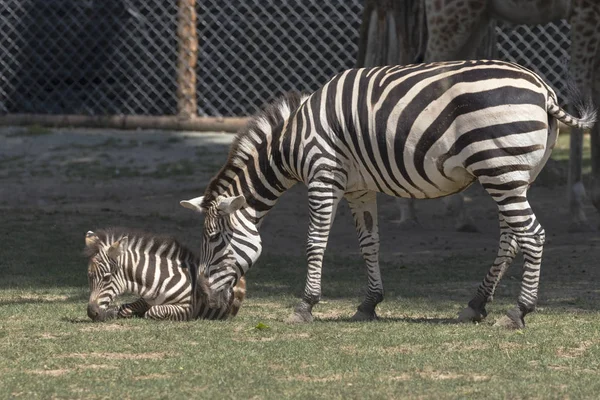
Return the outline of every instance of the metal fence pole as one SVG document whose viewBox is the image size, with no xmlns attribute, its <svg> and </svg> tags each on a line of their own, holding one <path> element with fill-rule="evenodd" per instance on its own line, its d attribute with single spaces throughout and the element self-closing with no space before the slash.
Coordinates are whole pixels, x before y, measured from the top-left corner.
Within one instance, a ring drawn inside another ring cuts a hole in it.
<svg viewBox="0 0 600 400">
<path fill-rule="evenodd" d="M 198 41 L 196 29 L 196 22 L 197 20 L 195 6 L 196 0 L 178 0 L 178 25 L 177 29 L 178 45 L 177 88 L 177 111 L 179 116 L 187 119 L 195 117 L 197 113 L 196 84 L 196 69 L 198 46 Z"/>
</svg>

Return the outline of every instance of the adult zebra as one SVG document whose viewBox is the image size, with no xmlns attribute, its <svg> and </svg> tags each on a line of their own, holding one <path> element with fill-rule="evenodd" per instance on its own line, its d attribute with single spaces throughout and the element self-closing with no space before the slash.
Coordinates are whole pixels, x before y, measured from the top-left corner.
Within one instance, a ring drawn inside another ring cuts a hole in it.
<svg viewBox="0 0 600 400">
<path fill-rule="evenodd" d="M 198 273 L 199 261 L 197 255 L 172 238 L 118 228 L 87 232 L 85 240 L 86 245 L 85 252 L 88 257 L 88 279 L 90 287 L 90 296 L 88 304 L 88 316 L 95 321 L 104 321 L 111 318 L 126 318 L 137 316 L 158 320 L 171 320 L 182 321 L 194 318 L 207 319 L 222 319 L 236 315 L 245 296 L 245 279 L 240 279 L 234 287 L 214 295 L 210 290 L 203 275 Z M 114 299 L 125 291 L 142 296 L 134 302 L 116 307 L 109 307 Z M 197 295 L 192 298 L 193 286 Z"/>
<path fill-rule="evenodd" d="M 338 202 L 343 197 L 347 199 L 356 223 L 360 246 L 368 271 L 368 292 L 353 318 L 359 320 L 376 318 L 375 307 L 384 297 L 378 261 L 379 244 L 376 199 L 376 191 L 400 197 L 433 198 L 460 192 L 477 179 L 498 204 L 501 233 L 497 258 L 466 309 L 460 315 L 461 320 L 480 320 L 486 316 L 485 304 L 492 296 L 497 283 L 519 249 L 524 253 L 524 274 L 517 305 L 504 319 L 505 326 L 524 327 L 524 317 L 536 304 L 541 257 L 545 235 L 526 199 L 527 190 L 549 157 L 558 135 L 557 119 L 571 126 L 587 128 L 595 122 L 595 113 L 589 104 L 580 103 L 581 119 L 570 116 L 559 106 L 555 93 L 538 75 L 516 64 L 498 61 L 480 60 L 353 69 L 340 73 L 310 96 L 290 95 L 269 106 L 242 130 L 232 144 L 227 162 L 210 183 L 202 197 L 180 202 L 183 206 L 206 213 L 200 262 L 206 266 L 210 287 L 216 290 L 233 285 L 257 259 L 261 251 L 259 228 L 263 218 L 283 192 L 299 181 L 308 185 L 310 215 L 307 246 L 308 272 L 304 295 L 289 320 L 296 322 L 312 321 L 312 308 L 319 300 L 321 292 L 321 264 Z"/>
</svg>

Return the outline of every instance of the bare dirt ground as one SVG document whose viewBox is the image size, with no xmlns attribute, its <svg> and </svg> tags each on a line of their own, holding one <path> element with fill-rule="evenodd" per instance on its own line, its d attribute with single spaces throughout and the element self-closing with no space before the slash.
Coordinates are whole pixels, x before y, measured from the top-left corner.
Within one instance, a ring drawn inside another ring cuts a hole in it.
<svg viewBox="0 0 600 400">
<path fill-rule="evenodd" d="M 26 128 L 2 128 L 0 132 L 0 214 L 23 213 L 54 215 L 58 225 L 68 224 L 72 218 L 89 219 L 89 229 L 114 225 L 131 226 L 174 235 L 193 245 L 198 243 L 202 219 L 179 205 L 180 200 L 201 195 L 205 186 L 223 164 L 233 135 L 213 133 Z M 473 282 L 479 281 L 493 260 L 496 250 L 498 233 L 496 207 L 487 194 L 476 184 L 466 191 L 466 204 L 480 233 L 459 233 L 454 230 L 454 217 L 446 213 L 441 200 L 423 200 L 416 205 L 422 226 L 408 231 L 400 229 L 398 223 L 399 213 L 396 199 L 381 195 L 379 199 L 379 213 L 382 261 L 396 265 L 413 261 L 437 263 L 445 257 L 454 255 L 483 256 L 488 261 L 473 273 Z M 583 280 L 593 281 L 598 273 L 590 268 L 600 254 L 600 238 L 598 233 L 567 233 L 568 217 L 565 185 L 553 183 L 563 174 L 566 164 L 552 163 L 530 190 L 530 201 L 547 234 L 544 271 L 557 276 L 577 270 Z M 298 184 L 282 197 L 266 220 L 262 232 L 265 253 L 273 255 L 303 255 L 307 226 L 306 188 Z M 351 216 L 345 203 L 340 206 L 328 249 L 328 255 L 359 255 Z M 600 216 L 588 202 L 585 209 L 592 225 L 599 226 Z M 518 268 L 512 268 L 513 274 L 518 275 Z"/>
</svg>

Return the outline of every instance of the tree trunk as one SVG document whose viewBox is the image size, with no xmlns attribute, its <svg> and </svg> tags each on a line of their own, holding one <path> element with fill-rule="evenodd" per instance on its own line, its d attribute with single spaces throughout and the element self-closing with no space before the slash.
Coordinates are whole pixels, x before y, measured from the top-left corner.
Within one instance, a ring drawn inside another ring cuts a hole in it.
<svg viewBox="0 0 600 400">
<path fill-rule="evenodd" d="M 178 0 L 178 25 L 177 29 L 178 41 L 177 87 L 177 111 L 179 116 L 186 119 L 192 118 L 197 115 L 196 80 L 196 70 L 198 46 L 198 42 L 196 30 L 196 19 L 195 0 Z"/>
</svg>

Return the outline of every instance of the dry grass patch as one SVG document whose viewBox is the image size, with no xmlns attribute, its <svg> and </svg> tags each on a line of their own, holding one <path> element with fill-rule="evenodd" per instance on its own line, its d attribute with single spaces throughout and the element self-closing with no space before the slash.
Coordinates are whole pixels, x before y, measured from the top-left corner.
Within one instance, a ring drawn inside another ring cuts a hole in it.
<svg viewBox="0 0 600 400">
<path fill-rule="evenodd" d="M 53 339 L 58 339 L 62 336 L 53 335 L 48 333 L 43 333 L 40 335 L 40 339 L 52 340 Z"/>
<path fill-rule="evenodd" d="M 410 354 L 421 351 L 423 349 L 423 345 L 403 345 L 401 346 L 395 346 L 377 348 L 379 349 L 377 350 L 385 354 Z"/>
<path fill-rule="evenodd" d="M 137 381 L 144 380 L 148 380 L 165 379 L 169 378 L 173 375 L 171 374 L 162 374 L 155 373 L 151 374 L 133 377 L 133 379 Z"/>
<path fill-rule="evenodd" d="M 86 332 L 109 331 L 114 331 L 131 330 L 136 329 L 131 327 L 122 325 L 115 323 L 91 323 L 88 325 L 80 328 L 80 332 Z"/>
<path fill-rule="evenodd" d="M 327 320 L 337 319 L 344 318 L 350 318 L 351 316 L 347 311 L 341 310 L 326 310 L 328 311 L 320 312 L 314 312 L 313 314 L 316 319 Z"/>
<path fill-rule="evenodd" d="M 526 347 L 531 347 L 536 345 L 534 344 L 529 344 L 527 345 L 519 343 L 509 342 L 502 342 L 504 343 L 499 343 L 498 346 L 500 350 L 517 350 L 522 349 Z"/>
<path fill-rule="evenodd" d="M 275 334 L 271 334 L 271 336 L 259 336 L 251 334 L 243 335 L 243 332 L 248 330 L 246 329 L 237 329 L 233 330 L 239 335 L 234 336 L 231 340 L 238 342 L 260 342 L 281 341 L 300 340 L 307 339 L 311 337 L 311 335 L 307 333 L 291 333 Z"/>
<path fill-rule="evenodd" d="M 571 348 L 559 347 L 556 352 L 557 355 L 562 358 L 577 358 L 582 356 L 594 343 L 590 341 L 582 341 L 578 347 Z"/>
<path fill-rule="evenodd" d="M 482 341 L 483 342 L 469 343 L 471 344 L 464 343 L 450 342 L 442 343 L 442 345 L 446 351 L 475 351 L 486 350 L 490 348 L 490 344 Z"/>
<path fill-rule="evenodd" d="M 306 339 L 311 337 L 312 336 L 308 333 L 302 332 L 304 333 L 289 333 L 283 334 L 278 337 L 278 339 L 290 340 L 291 339 Z"/>
<path fill-rule="evenodd" d="M 380 378 L 381 381 L 385 380 L 398 381 L 408 381 L 412 379 L 413 377 L 411 374 L 407 373 L 401 373 L 396 375 L 395 375 L 387 377 L 388 378 Z"/>
<path fill-rule="evenodd" d="M 445 372 L 437 370 L 426 370 L 424 371 L 418 371 L 417 373 L 421 378 L 435 380 L 435 381 L 444 380 L 455 380 L 459 379 L 471 381 L 475 382 L 484 381 L 492 379 L 488 376 L 477 374 L 464 374 L 449 372 Z"/>
<path fill-rule="evenodd" d="M 355 327 L 345 327 L 337 329 L 339 332 L 345 334 L 350 334 L 355 333 L 361 331 L 361 328 Z"/>
<path fill-rule="evenodd" d="M 295 381 L 319 383 L 332 382 L 342 381 L 343 377 L 341 374 L 334 374 L 332 375 L 319 377 L 307 375 L 303 374 L 298 375 L 290 376 L 283 378 L 283 380 L 290 381 Z"/>
<path fill-rule="evenodd" d="M 245 337 L 236 337 L 232 338 L 233 341 L 238 342 L 267 342 L 274 341 L 276 337 L 272 336 L 261 337 L 251 336 L 247 336 Z"/>
<path fill-rule="evenodd" d="M 111 360 L 137 360 L 142 359 L 146 360 L 150 359 L 154 360 L 159 359 L 163 359 L 168 354 L 163 352 L 143 353 L 122 353 L 102 352 L 100 353 L 92 352 L 90 353 L 73 353 L 64 355 L 61 357 L 68 358 L 79 358 L 83 359 L 94 358 L 99 358 Z"/>
<path fill-rule="evenodd" d="M 53 295 L 49 294 L 45 295 L 41 294 L 28 294 L 24 295 L 18 295 L 8 299 L 13 301 L 34 302 L 50 302 L 65 301 L 69 299 L 69 296 L 65 295 Z"/>
<path fill-rule="evenodd" d="M 54 376 L 60 376 L 68 373 L 73 372 L 73 370 L 67 369 L 56 369 L 52 370 L 31 370 L 27 372 L 35 374 L 39 375 Z"/>
</svg>

